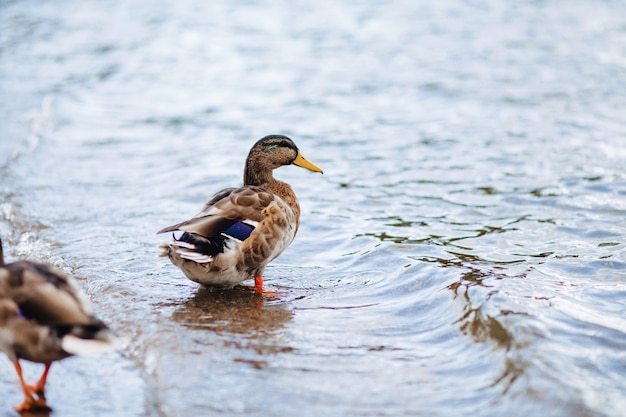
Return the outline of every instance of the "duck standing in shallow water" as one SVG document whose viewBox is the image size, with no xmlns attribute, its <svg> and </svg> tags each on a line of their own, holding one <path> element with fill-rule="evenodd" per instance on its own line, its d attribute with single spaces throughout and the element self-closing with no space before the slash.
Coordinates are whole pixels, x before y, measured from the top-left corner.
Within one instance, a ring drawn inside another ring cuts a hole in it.
<svg viewBox="0 0 626 417">
<path fill-rule="evenodd" d="M 322 173 L 321 169 L 305 159 L 291 139 L 281 135 L 270 135 L 259 140 L 251 149 L 246 161 L 243 186 L 238 188 L 228 188 L 218 192 L 207 202 L 202 210 L 190 220 L 162 229 L 158 233 L 181 231 L 181 235 L 168 244 L 162 245 L 162 256 L 166 256 L 191 280 L 207 286 L 231 287 L 249 278 L 255 278 L 256 291 L 263 292 L 263 272 L 269 262 L 281 254 L 294 238 L 299 226 L 300 209 L 294 192 L 287 183 L 276 180 L 272 174 L 273 169 L 292 164 L 316 172 Z"/>
<path fill-rule="evenodd" d="M 45 400 L 45 387 L 48 374 L 52 362 L 77 354 L 106 350 L 113 348 L 113 340 L 104 323 L 95 317 L 88 301 L 82 294 L 74 280 L 61 272 L 43 264 L 29 261 L 19 261 L 5 265 L 0 240 L 0 350 L 5 352 L 14 365 L 25 397 L 24 402 L 15 409 L 19 412 L 34 411 L 51 411 Z M 45 364 L 44 372 L 35 386 L 27 385 L 22 374 L 20 359 Z"/>
</svg>

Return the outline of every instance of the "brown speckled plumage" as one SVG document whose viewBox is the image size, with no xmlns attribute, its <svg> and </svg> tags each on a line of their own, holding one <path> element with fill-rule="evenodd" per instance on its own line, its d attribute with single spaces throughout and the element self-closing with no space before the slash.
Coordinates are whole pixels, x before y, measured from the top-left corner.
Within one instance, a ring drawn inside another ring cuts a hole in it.
<svg viewBox="0 0 626 417">
<path fill-rule="evenodd" d="M 183 235 L 166 245 L 162 245 L 163 253 L 193 281 L 210 286 L 233 286 L 248 278 L 261 277 L 266 265 L 283 251 L 291 242 L 299 227 L 300 209 L 295 194 L 289 185 L 274 178 L 271 171 L 281 166 L 294 164 L 316 172 L 323 172 L 318 167 L 303 158 L 295 144 L 287 136 L 271 135 L 259 140 L 249 152 L 244 171 L 244 186 L 237 188 L 228 188 L 217 193 L 206 203 L 201 211 L 190 220 L 162 229 L 158 233 L 182 231 Z M 250 235 L 240 240 L 227 234 L 230 227 L 238 221 L 254 227 Z"/>
</svg>

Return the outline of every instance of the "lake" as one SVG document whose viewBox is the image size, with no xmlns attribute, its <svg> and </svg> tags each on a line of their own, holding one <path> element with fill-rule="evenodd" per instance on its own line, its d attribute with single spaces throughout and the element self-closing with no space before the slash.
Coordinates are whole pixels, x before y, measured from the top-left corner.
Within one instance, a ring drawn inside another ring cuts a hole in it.
<svg viewBox="0 0 626 417">
<path fill-rule="evenodd" d="M 56 416 L 460 416 L 621 416 L 626 405 L 626 10 L 622 1 L 390 1 L 344 0 L 333 2 L 263 0 L 253 1 L 58 1 L 0 1 L 0 231 L 8 260 L 31 259 L 50 263 L 75 276 L 101 316 L 124 340 L 120 350 L 100 356 L 71 358 L 53 365 L 46 394 Z M 263 298 L 246 286 L 216 291 L 199 288 L 159 254 L 157 246 L 169 240 L 155 231 L 193 216 L 216 190 L 241 184 L 245 157 L 254 142 L 267 134 L 288 134 L 307 158 L 325 170 L 323 176 L 292 167 L 279 168 L 274 175 L 292 185 L 302 208 L 301 225 L 294 243 L 265 270 L 266 287 L 279 295 Z M 0 359 L 0 416 L 11 416 L 22 395 L 12 364 L 3 355 Z M 26 364 L 27 378 L 35 379 L 41 366 Z"/>
</svg>

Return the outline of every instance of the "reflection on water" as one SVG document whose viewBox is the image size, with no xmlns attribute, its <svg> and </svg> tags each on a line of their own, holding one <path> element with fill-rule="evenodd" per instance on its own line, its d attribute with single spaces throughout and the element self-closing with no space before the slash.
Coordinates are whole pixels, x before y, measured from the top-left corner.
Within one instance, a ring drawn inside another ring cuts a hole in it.
<svg viewBox="0 0 626 417">
<path fill-rule="evenodd" d="M 190 329 L 198 331 L 216 332 L 220 336 L 219 341 L 231 349 L 241 349 L 255 352 L 259 357 L 254 359 L 250 358 L 238 357 L 233 360 L 240 362 L 247 363 L 257 368 L 267 367 L 268 361 L 262 358 L 266 355 L 291 352 L 292 348 L 288 346 L 284 346 L 274 337 L 276 332 L 285 326 L 292 318 L 293 312 L 286 309 L 284 305 L 275 303 L 268 305 L 265 297 L 257 293 L 254 288 L 241 286 L 230 289 L 208 289 L 200 286 L 195 296 L 185 302 L 173 312 L 172 319 Z M 211 338 L 205 340 L 200 333 L 193 336 L 195 344 L 215 343 L 215 339 Z"/>
<path fill-rule="evenodd" d="M 267 337 L 285 325 L 291 318 L 293 313 L 280 304 L 266 305 L 266 297 L 258 294 L 253 287 L 238 286 L 232 289 L 218 289 L 199 287 L 195 296 L 182 304 L 172 315 L 172 319 L 191 329 L 243 334 L 253 338 Z"/>
<path fill-rule="evenodd" d="M 34 412 L 23 412 L 19 414 L 22 417 L 48 417 L 52 415 L 52 412 L 41 411 L 38 411 Z"/>
</svg>

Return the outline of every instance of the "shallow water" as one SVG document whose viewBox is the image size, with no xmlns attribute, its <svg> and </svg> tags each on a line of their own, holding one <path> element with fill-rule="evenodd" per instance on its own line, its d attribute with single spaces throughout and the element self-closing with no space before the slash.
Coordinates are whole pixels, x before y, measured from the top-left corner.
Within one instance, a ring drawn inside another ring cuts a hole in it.
<svg viewBox="0 0 626 417">
<path fill-rule="evenodd" d="M 619 416 L 626 407 L 626 56 L 626 11 L 620 1 L 473 1 L 407 2 L 344 1 L 326 5 L 266 0 L 255 2 L 128 2 L 98 1 L 0 2 L 0 229 L 9 259 L 27 258 L 47 261 L 77 276 L 99 313 L 126 341 L 120 351 L 99 357 L 72 358 L 53 366 L 47 395 L 56 416 L 323 415 L 360 416 L 529 416 Z M 247 288 L 212 292 L 198 288 L 158 254 L 156 230 L 192 215 L 215 190 L 240 183 L 245 156 L 253 142 L 270 132 L 291 135 L 307 158 L 324 168 L 324 177 L 288 166 L 275 174 L 293 185 L 302 205 L 302 224 L 294 244 L 266 270 L 267 286 L 281 294 L 266 301 Z M 9 360 L 0 359 L 0 415 L 8 417 L 21 394 Z M 27 366 L 31 379 L 40 368 Z"/>
</svg>

